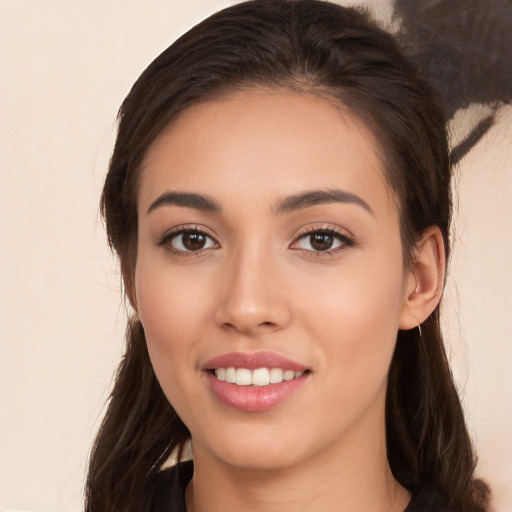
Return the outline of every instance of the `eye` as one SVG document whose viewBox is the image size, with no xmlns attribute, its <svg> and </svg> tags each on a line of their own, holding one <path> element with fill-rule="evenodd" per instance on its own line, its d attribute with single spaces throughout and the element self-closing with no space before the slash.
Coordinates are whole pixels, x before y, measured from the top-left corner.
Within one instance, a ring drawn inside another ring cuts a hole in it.
<svg viewBox="0 0 512 512">
<path fill-rule="evenodd" d="M 291 248 L 296 249 L 320 253 L 324 252 L 329 253 L 336 252 L 336 250 L 341 249 L 345 247 L 354 245 L 352 240 L 347 236 L 332 229 L 317 229 L 301 234 L 300 237 L 292 244 Z"/>
<path fill-rule="evenodd" d="M 178 253 L 196 253 L 203 250 L 218 247 L 218 243 L 213 238 L 203 231 L 195 228 L 181 228 L 165 234 L 157 245 L 160 246 L 166 246 L 172 251 Z"/>
</svg>

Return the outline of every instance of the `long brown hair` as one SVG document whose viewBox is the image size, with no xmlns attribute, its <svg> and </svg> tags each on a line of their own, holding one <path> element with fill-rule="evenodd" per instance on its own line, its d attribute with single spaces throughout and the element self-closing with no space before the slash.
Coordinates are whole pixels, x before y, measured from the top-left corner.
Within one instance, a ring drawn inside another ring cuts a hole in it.
<svg viewBox="0 0 512 512">
<path fill-rule="evenodd" d="M 415 244 L 425 228 L 436 224 L 443 234 L 447 258 L 449 253 L 449 229 L 451 220 L 450 167 L 444 118 L 435 95 L 403 56 L 393 37 L 376 26 L 366 13 L 315 0 L 253 0 L 220 11 L 193 28 L 160 55 L 138 79 L 120 109 L 118 135 L 102 197 L 101 205 L 111 246 L 119 256 L 128 296 L 133 297 L 133 279 L 136 262 L 137 238 L 136 192 L 141 160 L 156 136 L 186 108 L 239 89 L 257 86 L 291 89 L 296 92 L 326 96 L 347 108 L 370 128 L 376 138 L 383 169 L 400 211 L 404 264 L 410 264 Z M 475 458 L 464 420 L 463 412 L 446 357 L 437 308 L 418 330 L 400 331 L 390 369 L 386 403 L 386 432 L 389 464 L 397 480 L 412 492 L 427 485 L 444 497 L 451 511 L 484 512 L 485 492 L 474 481 Z M 119 367 L 106 415 L 92 451 L 86 489 L 86 512 L 143 511 L 153 477 L 173 450 L 181 451 L 190 434 L 164 396 L 151 367 L 141 322 L 133 318 L 128 325 L 126 353 Z"/>
</svg>

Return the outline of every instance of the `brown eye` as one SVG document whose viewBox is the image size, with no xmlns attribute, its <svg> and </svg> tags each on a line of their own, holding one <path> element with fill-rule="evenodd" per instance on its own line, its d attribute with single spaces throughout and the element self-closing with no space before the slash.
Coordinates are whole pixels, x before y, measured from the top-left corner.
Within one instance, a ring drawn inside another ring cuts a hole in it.
<svg viewBox="0 0 512 512">
<path fill-rule="evenodd" d="M 330 229 L 319 229 L 305 233 L 291 245 L 291 249 L 299 249 L 314 253 L 322 253 L 333 254 L 338 249 L 342 249 L 345 247 L 353 246 L 354 244 L 353 240 L 347 236 Z"/>
<path fill-rule="evenodd" d="M 326 233 L 316 233 L 311 235 L 310 236 L 310 243 L 312 248 L 317 251 L 325 251 L 331 249 L 334 243 L 334 239 L 333 235 Z"/>
<path fill-rule="evenodd" d="M 205 247 L 207 241 L 207 237 L 201 233 L 197 232 L 193 232 L 191 233 L 184 233 L 180 236 L 182 236 L 182 243 L 185 248 L 190 251 L 197 251 Z"/>
<path fill-rule="evenodd" d="M 198 252 L 207 249 L 218 247 L 218 244 L 208 235 L 206 233 L 199 230 L 191 229 L 186 229 L 166 235 L 162 239 L 158 244 L 161 246 L 167 246 L 174 251 L 178 253 L 187 253 Z"/>
</svg>

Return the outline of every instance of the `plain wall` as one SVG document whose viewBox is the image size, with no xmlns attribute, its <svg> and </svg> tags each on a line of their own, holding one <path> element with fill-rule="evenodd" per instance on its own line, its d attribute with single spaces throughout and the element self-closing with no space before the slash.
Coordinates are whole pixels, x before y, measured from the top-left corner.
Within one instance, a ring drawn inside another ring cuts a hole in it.
<svg viewBox="0 0 512 512">
<path fill-rule="evenodd" d="M 99 424 L 114 370 L 122 352 L 125 317 L 116 263 L 108 251 L 97 205 L 114 138 L 116 112 L 132 83 L 148 63 L 176 37 L 211 12 L 236 2 L 203 0 L 0 0 L 0 509 L 64 512 L 81 509 L 84 474 L 89 449 Z M 446 324 L 454 366 L 473 434 L 481 456 L 479 471 L 495 486 L 497 510 L 512 509 L 512 384 L 510 369 L 512 346 L 510 331 L 512 267 L 512 166 L 512 112 L 509 107 L 489 134 L 463 162 L 458 172 L 457 241 L 446 298 Z"/>
</svg>

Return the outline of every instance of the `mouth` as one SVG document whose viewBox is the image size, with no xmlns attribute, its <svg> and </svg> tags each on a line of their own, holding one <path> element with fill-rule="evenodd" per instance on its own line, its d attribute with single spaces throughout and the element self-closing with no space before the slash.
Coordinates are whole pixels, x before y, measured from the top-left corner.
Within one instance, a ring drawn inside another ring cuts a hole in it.
<svg viewBox="0 0 512 512">
<path fill-rule="evenodd" d="M 296 371 L 288 369 L 278 368 L 271 368 L 263 367 L 254 369 L 229 367 L 220 367 L 210 371 L 218 380 L 239 386 L 256 386 L 261 387 L 268 386 L 272 384 L 278 384 L 284 381 L 290 381 L 300 377 L 304 374 L 309 372 L 309 370 L 304 370 Z"/>
<path fill-rule="evenodd" d="M 264 411 L 270 409 L 291 398 L 310 380 L 312 370 L 298 363 L 277 354 L 266 352 L 253 354 L 233 353 L 219 356 L 209 361 L 203 367 L 210 389 L 215 397 L 231 408 L 248 412 Z"/>
</svg>

